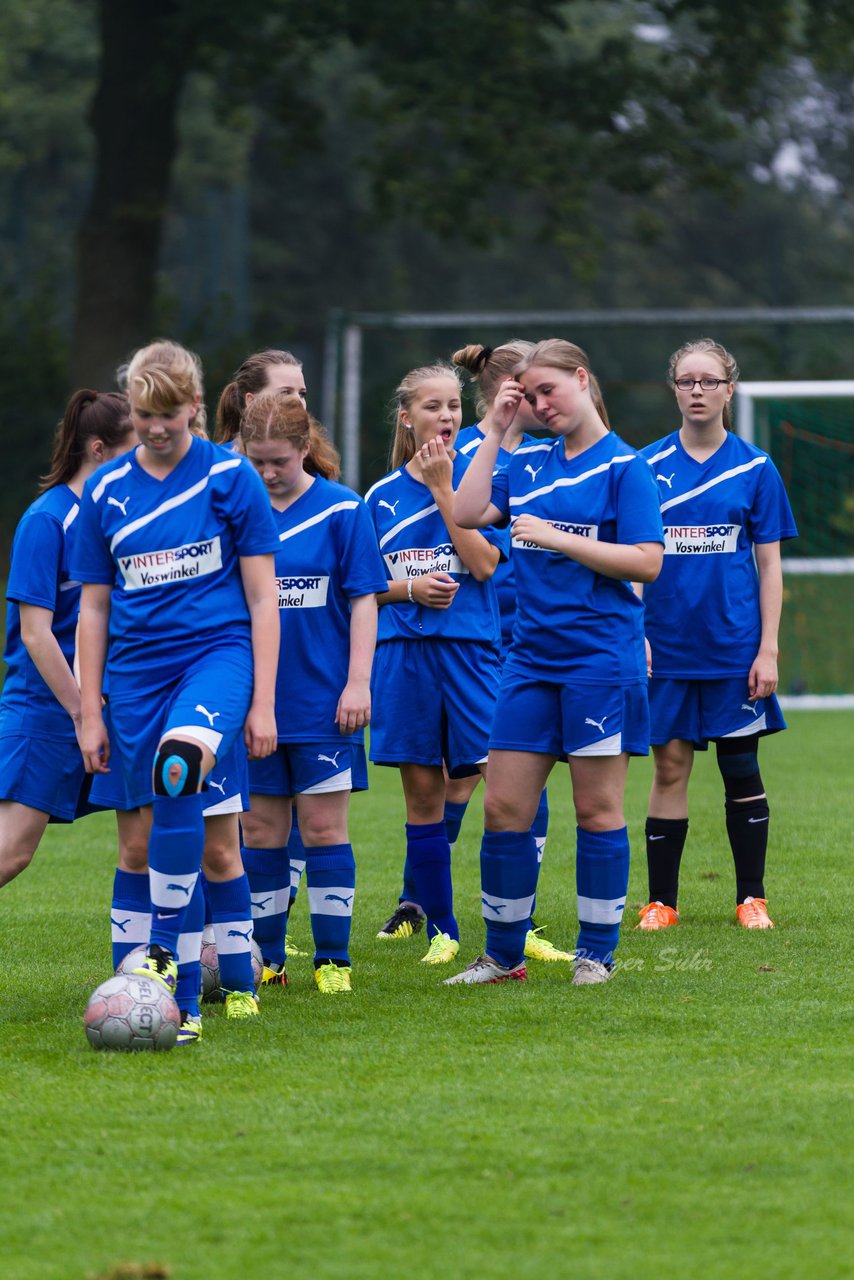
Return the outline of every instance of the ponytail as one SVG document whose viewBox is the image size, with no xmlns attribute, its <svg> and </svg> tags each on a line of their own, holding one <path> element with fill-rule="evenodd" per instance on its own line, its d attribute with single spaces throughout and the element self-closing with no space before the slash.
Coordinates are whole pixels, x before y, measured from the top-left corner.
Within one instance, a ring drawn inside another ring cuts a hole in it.
<svg viewBox="0 0 854 1280">
<path fill-rule="evenodd" d="M 101 392 L 90 389 L 82 389 L 75 392 L 68 401 L 63 417 L 56 427 L 52 457 L 48 473 L 40 478 L 38 494 L 61 484 L 67 484 L 77 473 L 85 460 L 87 443 L 100 439 L 107 447 L 114 448 L 123 443 L 131 432 L 130 407 L 127 397 L 119 392 Z"/>
</svg>

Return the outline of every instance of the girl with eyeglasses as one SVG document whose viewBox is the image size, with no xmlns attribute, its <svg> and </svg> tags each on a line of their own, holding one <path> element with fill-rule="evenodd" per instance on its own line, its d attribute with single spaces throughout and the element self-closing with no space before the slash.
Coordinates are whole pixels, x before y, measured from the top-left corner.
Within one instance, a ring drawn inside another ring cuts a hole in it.
<svg viewBox="0 0 854 1280">
<path fill-rule="evenodd" d="M 778 633 L 782 602 L 781 541 L 798 535 L 781 479 L 769 455 L 731 433 L 730 404 L 739 372 L 734 357 L 716 341 L 706 338 L 684 344 L 670 357 L 669 378 L 682 417 L 680 428 L 642 451 L 657 479 L 666 542 L 663 569 L 657 580 L 643 587 L 651 675 L 649 689 L 651 733 L 655 765 L 646 829 L 650 900 L 640 913 L 640 929 L 652 931 L 676 925 L 679 866 L 688 831 L 688 786 L 695 750 L 706 750 L 713 740 L 724 785 L 727 830 L 735 864 L 738 922 L 745 928 L 772 928 L 763 885 L 770 812 L 757 758 L 759 737 L 786 728 L 776 697 Z"/>
</svg>

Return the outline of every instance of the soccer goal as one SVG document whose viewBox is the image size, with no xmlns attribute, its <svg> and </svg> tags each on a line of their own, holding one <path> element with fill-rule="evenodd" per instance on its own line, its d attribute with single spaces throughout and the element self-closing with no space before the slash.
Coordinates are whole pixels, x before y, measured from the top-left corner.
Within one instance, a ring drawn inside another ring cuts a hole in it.
<svg viewBox="0 0 854 1280">
<path fill-rule="evenodd" d="M 798 523 L 800 539 L 783 547 L 784 597 L 781 645 L 789 675 L 780 697 L 782 704 L 807 709 L 854 709 L 854 647 L 851 642 L 851 625 L 854 618 L 854 380 L 832 381 L 770 381 L 738 383 L 735 402 L 735 429 L 739 435 L 769 452 L 781 473 Z"/>
</svg>

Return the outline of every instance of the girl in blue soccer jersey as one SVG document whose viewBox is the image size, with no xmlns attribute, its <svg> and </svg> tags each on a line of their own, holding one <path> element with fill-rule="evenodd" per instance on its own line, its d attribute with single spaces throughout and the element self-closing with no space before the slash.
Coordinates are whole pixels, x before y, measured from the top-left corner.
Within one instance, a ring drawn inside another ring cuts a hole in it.
<svg viewBox="0 0 854 1280">
<path fill-rule="evenodd" d="M 57 428 L 50 471 L 40 484 L 40 495 L 21 518 L 13 542 L 7 592 L 6 676 L 0 703 L 0 887 L 10 881 L 29 865 L 49 820 L 71 821 L 85 806 L 86 773 L 74 731 L 80 717 L 80 693 L 72 670 L 81 586 L 69 569 L 77 527 L 80 499 L 86 479 L 103 463 L 128 450 L 133 435 L 128 400 L 120 393 L 79 390 L 72 396 Z"/>
<path fill-rule="evenodd" d="M 99 773 L 109 769 L 110 741 L 100 703 L 107 666 L 110 731 L 119 743 L 123 775 L 131 800 L 150 809 L 149 872 L 152 918 L 147 957 L 141 969 L 176 990 L 178 941 L 195 894 L 204 843 L 203 782 L 242 731 L 251 756 L 264 757 L 275 747 L 274 695 L 278 637 L 273 559 L 277 539 L 263 488 L 249 463 L 190 431 L 203 409 L 199 360 L 177 344 L 162 340 L 136 353 L 127 370 L 128 391 L 139 444 L 121 463 L 100 469 L 85 487 L 73 569 L 84 584 L 80 618 L 81 724 L 79 739 L 88 771 Z M 248 885 L 242 871 L 235 878 L 207 883 L 224 987 L 226 964 L 234 976 L 225 1003 L 229 1018 L 257 1015 L 250 960 L 251 914 Z M 191 1018 L 198 1010 L 189 1005 L 181 1010 Z"/>
<path fill-rule="evenodd" d="M 288 839 L 294 801 L 298 810 L 306 863 L 305 872 L 315 950 L 315 979 L 319 992 L 333 994 L 351 991 L 349 942 L 355 886 L 355 862 L 347 828 L 350 792 L 368 787 L 363 732 L 371 717 L 370 675 L 377 630 L 377 594 L 386 588 L 385 572 L 365 505 L 357 494 L 337 482 L 338 456 L 298 399 L 262 393 L 243 413 L 240 434 L 243 450 L 266 486 L 279 536 L 275 561 L 282 646 L 276 688 L 277 750 L 267 760 L 250 762 L 251 810 L 243 816 L 244 858 L 252 890 L 255 935 L 264 956 L 266 982 L 285 985 L 285 928 L 289 894 Z"/>
<path fill-rule="evenodd" d="M 714 741 L 725 792 L 727 830 L 735 864 L 737 921 L 746 928 L 772 928 L 763 882 L 770 814 L 757 756 L 759 737 L 786 728 L 776 697 L 778 632 L 782 603 L 781 541 L 798 535 L 780 476 L 767 454 L 730 433 L 729 405 L 739 372 L 734 357 L 716 341 L 702 339 L 685 344 L 670 357 L 669 379 L 682 417 L 680 429 L 642 450 L 658 483 L 665 538 L 664 565 L 659 579 L 644 590 L 647 638 L 651 651 L 650 709 L 655 770 L 646 829 L 650 900 L 641 912 L 640 929 L 657 930 L 678 923 L 677 899 L 679 866 L 688 830 L 688 785 L 695 753 Z"/>
<path fill-rule="evenodd" d="M 492 576 L 507 547 L 506 535 L 490 528 L 483 533 L 461 528 L 453 517 L 453 490 L 469 463 L 454 447 L 461 420 L 460 384 L 455 370 L 444 364 L 411 371 L 398 387 L 392 460 L 395 470 L 374 485 L 366 497 L 386 567 L 387 589 L 380 597 L 381 611 L 373 678 L 374 712 L 371 739 L 371 760 L 400 769 L 407 810 L 407 851 L 403 898 L 397 911 L 378 936 L 393 937 L 407 910 L 420 919 L 419 906 L 426 915 L 430 945 L 424 961 L 431 964 L 449 963 L 459 951 L 459 934 L 453 911 L 450 848 L 443 818 L 445 795 L 444 762 L 451 777 L 483 770 L 499 670 L 499 616 Z"/>
<path fill-rule="evenodd" d="M 654 580 L 661 566 L 663 539 L 654 482 L 643 460 L 610 430 L 602 398 L 584 353 L 571 343 L 554 339 L 536 344 L 503 385 L 484 424 L 485 437 L 458 489 L 454 506 L 456 518 L 471 527 L 509 521 L 512 531 L 517 593 L 517 620 L 503 674 L 490 741 L 481 865 L 487 951 L 450 983 L 480 983 L 526 978 L 523 943 L 537 878 L 536 850 L 530 830 L 540 793 L 557 758 L 568 759 L 577 821 L 577 878 L 579 928 L 574 984 L 604 983 L 610 975 L 628 885 L 629 847 L 623 811 L 623 794 L 629 754 L 647 754 L 649 736 L 641 604 L 629 582 Z M 499 448 L 524 397 L 556 439 L 518 448 L 505 469 L 494 470 Z"/>
</svg>

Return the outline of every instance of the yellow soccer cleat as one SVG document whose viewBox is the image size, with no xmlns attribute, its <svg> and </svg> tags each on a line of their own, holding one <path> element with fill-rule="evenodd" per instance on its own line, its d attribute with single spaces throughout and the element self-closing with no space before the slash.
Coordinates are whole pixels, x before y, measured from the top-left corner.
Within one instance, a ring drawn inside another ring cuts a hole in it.
<svg viewBox="0 0 854 1280">
<path fill-rule="evenodd" d="M 427 964 L 436 965 L 450 963 L 457 956 L 459 949 L 459 941 L 452 939 L 448 933 L 436 933 L 432 939 L 428 951 L 421 962 Z"/>
<path fill-rule="evenodd" d="M 351 967 L 340 965 L 330 961 L 315 969 L 315 980 L 318 990 L 324 994 L 351 993 Z"/>
<path fill-rule="evenodd" d="M 227 993 L 225 1001 L 226 1017 L 230 1019 L 245 1019 L 259 1016 L 259 1007 L 257 998 L 249 992 L 236 991 Z"/>
<path fill-rule="evenodd" d="M 560 950 L 549 940 L 541 936 L 544 927 L 528 930 L 526 937 L 524 951 L 524 956 L 529 959 L 534 959 L 546 962 L 556 962 L 560 961 L 569 962 L 575 960 L 575 953 Z"/>
</svg>

